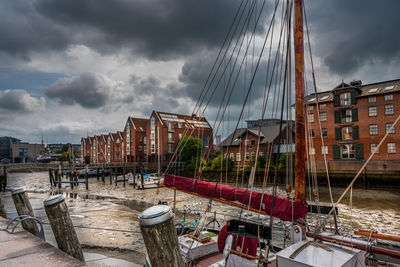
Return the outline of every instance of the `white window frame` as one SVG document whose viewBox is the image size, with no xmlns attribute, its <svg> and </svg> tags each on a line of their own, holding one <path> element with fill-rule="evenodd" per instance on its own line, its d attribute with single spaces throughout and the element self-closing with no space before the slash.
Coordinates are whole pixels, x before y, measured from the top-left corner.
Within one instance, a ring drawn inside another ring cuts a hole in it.
<svg viewBox="0 0 400 267">
<path fill-rule="evenodd" d="M 325 112 L 320 112 L 320 121 L 327 121 L 327 113 Z"/>
<path fill-rule="evenodd" d="M 395 128 L 394 126 L 392 129 L 389 133 L 390 126 L 391 127 L 392 127 L 393 123 L 386 123 L 385 128 L 386 126 L 386 133 L 394 134 L 395 132 Z"/>
<path fill-rule="evenodd" d="M 313 114 L 308 114 L 308 122 L 313 123 L 314 121 L 314 114 L 312 113 Z"/>
<path fill-rule="evenodd" d="M 384 100 L 387 101 L 393 100 L 393 94 L 388 94 L 384 95 Z"/>
<path fill-rule="evenodd" d="M 321 146 L 321 154 L 323 155 L 325 155 L 323 154 L 328 155 L 328 146 L 324 145 L 326 146 Z"/>
<path fill-rule="evenodd" d="M 374 151 L 374 148 L 376 150 L 375 154 L 379 154 L 379 150 L 378 145 L 377 143 L 371 143 L 370 145 L 371 155 Z"/>
<path fill-rule="evenodd" d="M 376 101 L 376 96 L 372 96 L 368 98 L 368 103 L 375 103 Z"/>
<path fill-rule="evenodd" d="M 368 113 L 369 117 L 372 117 L 377 116 L 377 106 L 369 106 L 368 109 Z"/>
<path fill-rule="evenodd" d="M 385 115 L 393 115 L 394 113 L 394 105 L 392 104 L 386 104 L 385 107 Z"/>
<path fill-rule="evenodd" d="M 370 135 L 378 135 L 379 131 L 379 128 L 377 124 L 371 124 L 370 126 L 369 124 L 369 129 Z M 375 131 L 376 128 L 376 133 Z"/>
<path fill-rule="evenodd" d="M 396 152 L 396 143 L 387 143 L 387 153 L 390 154 L 395 154 Z"/>
</svg>

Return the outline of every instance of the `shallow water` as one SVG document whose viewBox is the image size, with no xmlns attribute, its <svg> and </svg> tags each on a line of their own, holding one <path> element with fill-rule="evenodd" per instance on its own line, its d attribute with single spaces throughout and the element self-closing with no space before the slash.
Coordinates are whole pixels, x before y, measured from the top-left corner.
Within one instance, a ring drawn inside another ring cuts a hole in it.
<svg viewBox="0 0 400 267">
<path fill-rule="evenodd" d="M 104 184 L 95 178 L 90 178 L 89 192 L 83 184 L 72 191 L 67 184 L 62 185 L 67 204 L 79 239 L 90 262 L 90 266 L 135 266 L 144 262 L 145 246 L 139 229 L 138 216 L 143 209 L 162 200 L 166 200 L 170 206 L 173 206 L 173 191 L 162 187 L 156 195 L 156 189 L 142 190 L 136 190 L 131 186 L 127 185 L 124 189 L 121 182 L 116 188 L 115 184 L 110 185 L 108 176 Z M 349 205 L 349 193 L 339 205 L 339 227 L 344 235 L 350 235 L 356 229 L 364 229 L 375 230 L 379 232 L 400 235 L 400 191 L 353 189 L 352 209 Z M 44 222 L 48 222 L 43 207 L 43 200 L 52 194 L 47 172 L 37 172 L 35 173 L 10 173 L 8 177 L 8 187 L 15 187 L 24 186 L 29 192 L 29 196 L 36 216 Z M 179 211 L 193 214 L 204 211 L 209 200 L 178 192 L 176 192 L 176 207 Z M 238 209 L 214 202 L 213 209 L 220 224 L 225 220 L 236 217 L 242 212 Z M 7 212 L 11 218 L 16 215 L 15 209 L 9 192 L 0 194 L 5 199 Z M 269 217 L 243 211 L 242 216 L 249 220 L 269 222 Z M 275 242 L 283 242 L 282 233 L 282 222 L 276 220 L 273 235 Z M 53 245 L 56 245 L 50 226 L 46 224 L 44 225 L 47 241 Z M 326 218 L 329 224 L 333 224 L 332 216 L 327 217 L 315 215 L 308 215 L 310 222 L 315 222 L 322 218 Z M 320 188 L 320 199 L 324 202 L 330 202 L 327 188 Z M 339 198 L 344 188 L 335 188 L 332 193 L 335 200 Z M 278 188 L 278 195 L 285 196 L 286 194 L 283 188 Z M 188 223 L 196 217 L 187 215 Z M 209 213 L 209 220 L 213 218 L 213 213 Z M 267 192 L 271 193 L 271 189 L 267 188 Z M 254 190 L 261 191 L 260 187 Z M 183 214 L 179 212 L 178 217 Z"/>
</svg>

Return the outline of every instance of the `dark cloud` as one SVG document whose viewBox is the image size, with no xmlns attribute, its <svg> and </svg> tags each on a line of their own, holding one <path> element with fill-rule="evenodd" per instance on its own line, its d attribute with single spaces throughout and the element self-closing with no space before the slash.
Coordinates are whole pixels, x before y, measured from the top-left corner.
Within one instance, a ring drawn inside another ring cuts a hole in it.
<svg viewBox="0 0 400 267">
<path fill-rule="evenodd" d="M 61 104 L 70 105 L 78 104 L 86 108 L 97 108 L 105 105 L 111 92 L 112 88 L 108 81 L 102 76 L 91 73 L 84 73 L 76 77 L 68 78 L 62 78 L 56 81 L 56 82 L 45 88 L 42 89 L 48 98 L 58 99 Z"/>
<path fill-rule="evenodd" d="M 395 0 L 379 1 L 368 0 L 364 1 L 357 1 L 338 0 L 334 1 L 315 1 L 307 3 L 308 18 L 314 50 L 323 58 L 325 63 L 333 73 L 340 75 L 349 75 L 365 65 L 378 64 L 386 65 L 394 61 L 398 64 L 400 63 L 400 35 L 397 31 L 400 27 L 400 22 L 398 15 L 400 8 L 400 1 Z"/>
<path fill-rule="evenodd" d="M 22 111 L 27 112 L 34 112 L 40 109 L 44 108 L 45 102 L 45 98 L 38 98 L 31 96 L 29 92 L 19 89 L 0 91 L 0 109 L 3 110 L 14 112 Z"/>
</svg>

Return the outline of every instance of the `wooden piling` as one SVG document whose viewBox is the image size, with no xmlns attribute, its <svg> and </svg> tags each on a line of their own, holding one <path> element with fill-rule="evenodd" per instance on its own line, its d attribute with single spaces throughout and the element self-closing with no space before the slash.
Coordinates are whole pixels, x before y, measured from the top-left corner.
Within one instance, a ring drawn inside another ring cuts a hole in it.
<svg viewBox="0 0 400 267">
<path fill-rule="evenodd" d="M 0 199 L 0 217 L 7 218 L 6 212 L 4 206 L 4 204 L 1 198 Z"/>
<path fill-rule="evenodd" d="M 56 240 L 58 245 L 59 249 L 79 260 L 84 261 L 83 253 L 77 236 L 66 204 L 62 195 L 58 195 L 47 198 L 44 202 L 44 207 Z"/>
<path fill-rule="evenodd" d="M 133 187 L 136 188 L 136 163 L 134 166 L 133 178 L 134 176 L 133 183 Z"/>
<path fill-rule="evenodd" d="M 88 169 L 86 166 L 85 177 L 85 182 L 86 190 L 90 189 L 89 188 L 88 175 Z"/>
<path fill-rule="evenodd" d="M 101 180 L 100 179 L 99 168 L 97 168 L 97 181 Z"/>
<path fill-rule="evenodd" d="M 152 266 L 177 266 L 182 267 L 184 266 L 175 229 L 173 215 L 171 208 L 166 205 L 157 205 L 143 211 L 139 216 L 140 224 L 140 228 L 147 250 L 150 262 Z"/>
<path fill-rule="evenodd" d="M 114 175 L 115 179 L 115 186 L 119 185 L 118 184 L 118 168 L 115 168 L 115 177 Z"/>
<path fill-rule="evenodd" d="M 105 170 L 104 165 L 103 163 L 102 170 L 102 181 L 104 185 L 105 182 Z"/>
<path fill-rule="evenodd" d="M 144 190 L 144 175 L 141 171 L 140 175 L 141 177 L 141 189 Z"/>
<path fill-rule="evenodd" d="M 27 192 L 22 188 L 16 188 L 11 191 L 12 198 L 16 209 L 17 210 L 18 216 L 28 215 L 34 217 L 33 209 L 32 208 Z M 36 223 L 34 221 L 30 220 L 26 220 L 21 222 L 23 229 L 33 234 L 35 234 Z"/>
<path fill-rule="evenodd" d="M 56 171 L 57 181 L 61 181 L 62 179 L 61 180 L 62 176 L 62 173 L 58 170 Z M 58 189 L 61 189 L 61 183 L 58 183 Z"/>
<path fill-rule="evenodd" d="M 110 167 L 112 166 L 109 167 L 110 175 L 109 173 L 110 179 L 110 185 L 112 185 L 112 170 L 114 170 Z"/>
<path fill-rule="evenodd" d="M 126 187 L 125 176 L 125 163 L 122 170 L 123 174 L 122 173 L 123 177 L 123 187 L 125 188 Z"/>
</svg>

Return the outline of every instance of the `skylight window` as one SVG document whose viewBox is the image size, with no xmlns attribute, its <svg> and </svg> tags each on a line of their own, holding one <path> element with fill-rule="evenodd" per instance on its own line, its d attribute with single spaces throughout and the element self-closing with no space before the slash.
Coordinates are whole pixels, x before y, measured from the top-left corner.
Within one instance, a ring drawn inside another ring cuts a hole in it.
<svg viewBox="0 0 400 267">
<path fill-rule="evenodd" d="M 329 95 L 325 96 L 324 96 L 320 98 L 321 101 L 325 100 L 329 98 Z"/>
<path fill-rule="evenodd" d="M 314 102 L 316 99 L 317 98 L 312 98 L 308 101 L 310 102 Z"/>
<path fill-rule="evenodd" d="M 368 92 L 371 93 L 377 92 L 379 88 L 372 88 L 371 90 L 370 88 Z"/>
<path fill-rule="evenodd" d="M 394 87 L 394 85 L 390 86 L 385 87 L 384 91 L 385 90 L 392 90 Z"/>
</svg>

